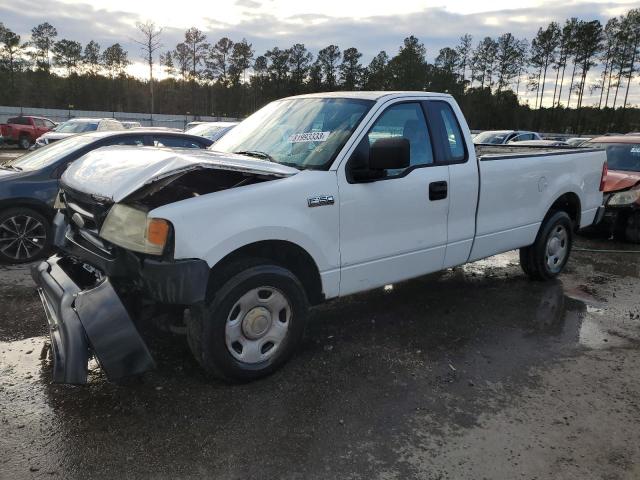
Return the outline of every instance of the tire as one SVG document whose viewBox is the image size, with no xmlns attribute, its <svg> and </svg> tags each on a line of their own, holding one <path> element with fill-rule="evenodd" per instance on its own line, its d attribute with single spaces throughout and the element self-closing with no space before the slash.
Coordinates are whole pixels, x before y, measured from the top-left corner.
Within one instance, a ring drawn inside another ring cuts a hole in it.
<svg viewBox="0 0 640 480">
<path fill-rule="evenodd" d="M 0 212 L 0 264 L 19 264 L 31 262 L 43 257 L 48 253 L 51 245 L 51 228 L 50 221 L 35 210 L 25 207 L 15 207 Z"/>
<path fill-rule="evenodd" d="M 548 280 L 556 277 L 561 273 L 569 259 L 573 241 L 573 224 L 568 214 L 562 210 L 549 213 L 543 222 L 533 245 L 520 249 L 520 264 L 524 273 L 534 280 Z"/>
<path fill-rule="evenodd" d="M 26 136 L 21 136 L 19 139 L 18 143 L 19 147 L 25 150 L 28 150 L 31 145 L 31 143 L 30 139 Z"/>
<path fill-rule="evenodd" d="M 220 287 L 213 286 L 208 299 L 205 303 L 193 306 L 187 324 L 187 336 L 189 345 L 197 361 L 210 375 L 228 381 L 245 382 L 264 377 L 274 372 L 290 358 L 303 336 L 308 306 L 308 301 L 302 284 L 289 270 L 265 260 L 246 259 L 231 264 L 218 275 Z"/>
</svg>

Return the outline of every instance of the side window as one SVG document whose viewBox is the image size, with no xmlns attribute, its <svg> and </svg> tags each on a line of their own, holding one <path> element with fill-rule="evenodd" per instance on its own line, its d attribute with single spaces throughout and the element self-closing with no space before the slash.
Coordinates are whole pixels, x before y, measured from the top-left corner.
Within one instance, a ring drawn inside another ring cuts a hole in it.
<svg viewBox="0 0 640 480">
<path fill-rule="evenodd" d="M 117 145 L 140 146 L 144 146 L 144 140 L 142 136 L 126 136 L 122 137 L 118 137 L 113 139 L 106 140 L 105 145 Z"/>
<path fill-rule="evenodd" d="M 456 116 L 450 105 L 446 102 L 442 101 L 428 101 L 427 106 L 428 118 L 433 131 L 435 142 L 438 147 L 438 162 L 448 163 L 465 161 L 467 156 L 465 140 Z"/>
<path fill-rule="evenodd" d="M 55 127 L 55 124 L 51 121 L 45 119 L 44 121 L 45 127 L 51 129 Z"/>
<path fill-rule="evenodd" d="M 389 107 L 376 121 L 363 141 L 368 143 L 370 147 L 376 140 L 385 138 L 398 137 L 403 137 L 410 141 L 410 166 L 428 165 L 434 162 L 430 136 L 421 105 L 417 103 L 404 103 Z M 387 171 L 387 176 L 395 176 L 403 172 L 401 170 Z"/>
<path fill-rule="evenodd" d="M 44 120 L 35 118 L 34 121 L 34 125 L 39 128 L 45 128 L 45 124 Z"/>
<path fill-rule="evenodd" d="M 203 148 L 203 146 L 197 142 L 193 140 L 188 138 L 184 138 L 176 136 L 154 136 L 153 142 L 154 146 L 159 147 L 182 148 Z"/>
</svg>

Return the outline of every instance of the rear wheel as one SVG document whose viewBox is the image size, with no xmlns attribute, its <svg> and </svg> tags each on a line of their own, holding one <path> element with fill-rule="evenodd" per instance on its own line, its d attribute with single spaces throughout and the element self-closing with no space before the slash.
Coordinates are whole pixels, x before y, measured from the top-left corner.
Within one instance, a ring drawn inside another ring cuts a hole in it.
<svg viewBox="0 0 640 480">
<path fill-rule="evenodd" d="M 558 211 L 549 215 L 543 223 L 533 245 L 520 249 L 520 263 L 523 270 L 530 278 L 538 280 L 547 280 L 556 277 L 565 267 L 570 255 L 573 239 L 573 224 L 567 213 L 563 211 Z"/>
<path fill-rule="evenodd" d="M 305 292 L 299 280 L 288 270 L 282 267 L 255 259 L 241 261 L 227 269 L 227 279 L 205 304 L 193 307 L 187 326 L 189 344 L 195 357 L 207 372 L 219 378 L 236 381 L 248 381 L 263 377 L 273 372 L 289 359 L 303 335 L 308 304 Z"/>
<path fill-rule="evenodd" d="M 51 238 L 50 222 L 41 214 L 29 208 L 17 207 L 0 212 L 0 263 L 13 264 L 26 263 L 40 258 L 46 254 L 50 246 Z"/>
<path fill-rule="evenodd" d="M 29 148 L 31 144 L 30 139 L 26 136 L 21 136 L 19 139 L 18 143 L 20 148 L 27 150 Z"/>
</svg>

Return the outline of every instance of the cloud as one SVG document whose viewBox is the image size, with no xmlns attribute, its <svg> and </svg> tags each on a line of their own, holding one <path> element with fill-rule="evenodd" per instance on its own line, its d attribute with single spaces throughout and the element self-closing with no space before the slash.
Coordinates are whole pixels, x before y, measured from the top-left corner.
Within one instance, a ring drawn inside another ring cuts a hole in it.
<svg viewBox="0 0 640 480">
<path fill-rule="evenodd" d="M 260 8 L 262 5 L 262 3 L 257 1 L 251 0 L 237 0 L 233 3 L 238 6 L 240 7 L 253 8 Z"/>
<path fill-rule="evenodd" d="M 207 35 L 209 43 L 214 43 L 224 35 L 236 41 L 245 38 L 250 42 L 258 55 L 275 46 L 286 48 L 295 43 L 304 43 L 314 54 L 328 44 L 338 44 L 342 50 L 356 46 L 363 54 L 362 63 L 368 63 L 381 49 L 393 56 L 406 36 L 415 35 L 426 45 L 428 60 L 433 61 L 440 48 L 457 45 L 460 36 L 468 33 L 474 36 L 474 43 L 486 36 L 495 37 L 505 32 L 512 32 L 516 37 L 531 39 L 539 27 L 554 21 L 562 23 L 571 17 L 588 20 L 598 19 L 604 24 L 613 12 L 619 13 L 633 7 L 624 0 L 613 1 L 557 2 L 546 0 L 543 6 L 506 9 L 482 13 L 463 14 L 450 11 L 443 7 L 425 8 L 418 12 L 372 16 L 361 18 L 342 17 L 325 14 L 298 14 L 281 17 L 270 12 L 272 3 L 253 0 L 235 0 L 236 9 L 241 6 L 239 20 L 233 23 L 206 15 L 197 17 L 198 23 Z M 129 12 L 98 8 L 88 3 L 75 3 L 71 5 L 60 0 L 47 0 L 46 14 L 32 8 L 32 2 L 27 0 L 11 0 L 0 5 L 0 17 L 5 25 L 23 36 L 23 40 L 27 39 L 32 27 L 46 20 L 58 29 L 59 37 L 77 40 L 84 44 L 93 39 L 105 47 L 118 41 L 127 49 L 132 60 L 137 61 L 142 56 L 139 47 L 132 41 L 137 35 L 135 21 L 146 20 Z M 164 24 L 162 42 L 167 50 L 184 39 L 184 28 Z"/>
</svg>

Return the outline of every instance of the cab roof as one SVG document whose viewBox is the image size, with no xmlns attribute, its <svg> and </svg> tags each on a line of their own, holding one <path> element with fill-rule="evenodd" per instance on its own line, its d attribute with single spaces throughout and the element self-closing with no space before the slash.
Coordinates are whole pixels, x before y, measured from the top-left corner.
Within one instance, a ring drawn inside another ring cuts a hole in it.
<svg viewBox="0 0 640 480">
<path fill-rule="evenodd" d="M 451 95 L 442 93 L 419 91 L 335 91 L 333 92 L 326 92 L 316 93 L 287 97 L 287 99 L 300 98 L 336 98 L 359 99 L 376 101 L 384 97 L 401 97 L 406 96 L 431 98 L 436 97 L 447 98 L 451 98 Z"/>
</svg>

